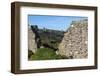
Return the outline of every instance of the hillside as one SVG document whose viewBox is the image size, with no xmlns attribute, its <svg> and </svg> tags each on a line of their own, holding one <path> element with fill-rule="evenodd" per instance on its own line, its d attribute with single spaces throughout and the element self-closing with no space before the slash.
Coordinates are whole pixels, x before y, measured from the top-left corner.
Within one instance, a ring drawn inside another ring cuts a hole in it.
<svg viewBox="0 0 100 76">
<path fill-rule="evenodd" d="M 50 48 L 56 50 L 58 49 L 58 46 L 61 41 L 63 37 L 64 31 L 53 30 L 49 29 L 38 29 L 38 34 L 40 38 L 40 44 L 41 46 Z"/>
</svg>

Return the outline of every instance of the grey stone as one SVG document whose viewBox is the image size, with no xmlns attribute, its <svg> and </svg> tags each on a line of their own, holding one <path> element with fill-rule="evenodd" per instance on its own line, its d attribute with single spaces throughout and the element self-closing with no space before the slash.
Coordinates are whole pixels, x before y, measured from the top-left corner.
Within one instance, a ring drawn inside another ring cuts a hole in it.
<svg viewBox="0 0 100 76">
<path fill-rule="evenodd" d="M 36 35 L 35 34 L 32 30 L 30 26 L 28 26 L 28 49 L 32 51 L 34 54 L 37 50 L 37 43 L 35 39 Z"/>
<path fill-rule="evenodd" d="M 70 27 L 69 29 L 68 27 L 68 29 L 65 33 L 63 38 L 60 44 L 59 45 L 58 50 L 59 48 L 58 52 L 61 56 L 62 55 L 69 57 L 71 56 L 75 59 L 76 58 L 80 59 L 78 58 L 87 58 L 88 56 L 88 23 L 87 19 L 83 19 L 85 20 L 77 21 L 73 21 Z"/>
</svg>

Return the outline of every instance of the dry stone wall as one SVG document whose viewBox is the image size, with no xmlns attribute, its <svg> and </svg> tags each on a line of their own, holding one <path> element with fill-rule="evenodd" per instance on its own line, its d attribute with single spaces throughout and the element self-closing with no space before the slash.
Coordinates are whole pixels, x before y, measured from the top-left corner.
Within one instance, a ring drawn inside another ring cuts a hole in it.
<svg viewBox="0 0 100 76">
<path fill-rule="evenodd" d="M 67 31 L 66 32 L 65 34 L 64 32 L 64 36 L 61 42 L 61 44 L 60 42 L 58 49 L 59 47 L 58 53 L 61 55 L 67 56 L 69 58 L 75 58 L 73 59 L 78 58 L 78 59 L 81 58 L 87 58 L 88 56 L 88 23 L 87 19 L 83 19 L 85 20 L 75 21 L 73 21 L 71 25 Z"/>
<path fill-rule="evenodd" d="M 36 36 L 34 32 L 33 33 L 31 26 L 28 26 L 28 49 L 32 51 L 34 54 L 37 50 L 37 43 L 35 39 L 37 38 L 35 38 Z"/>
</svg>

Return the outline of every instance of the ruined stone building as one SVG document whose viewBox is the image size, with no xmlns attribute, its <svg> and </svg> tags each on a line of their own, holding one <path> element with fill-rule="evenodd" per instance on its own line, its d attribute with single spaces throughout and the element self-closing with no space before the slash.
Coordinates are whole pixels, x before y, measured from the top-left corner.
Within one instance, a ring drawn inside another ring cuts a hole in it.
<svg viewBox="0 0 100 76">
<path fill-rule="evenodd" d="M 28 26 L 28 49 L 32 51 L 34 54 L 37 50 L 37 47 L 36 36 L 34 32 L 32 31 L 32 27 L 30 26 Z"/>
<path fill-rule="evenodd" d="M 74 58 L 87 58 L 88 56 L 88 23 L 87 19 L 83 19 L 85 20 L 77 21 L 73 21 L 71 25 L 66 32 L 65 34 L 64 32 L 64 36 L 61 42 L 62 43 L 60 43 L 58 48 L 59 48 L 58 52 L 61 56 L 62 55 L 76 59 Z"/>
</svg>

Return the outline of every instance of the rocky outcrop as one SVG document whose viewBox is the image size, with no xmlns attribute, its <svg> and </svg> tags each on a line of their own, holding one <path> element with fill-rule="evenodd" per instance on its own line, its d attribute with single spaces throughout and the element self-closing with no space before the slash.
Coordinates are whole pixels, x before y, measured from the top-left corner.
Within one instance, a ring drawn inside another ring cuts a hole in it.
<svg viewBox="0 0 100 76">
<path fill-rule="evenodd" d="M 58 49 L 59 47 L 58 53 L 61 55 L 65 56 L 69 58 L 75 58 L 73 59 L 77 58 L 75 59 L 80 58 L 87 58 L 88 54 L 88 23 L 87 19 L 83 19 L 85 20 L 77 21 L 73 21 L 71 25 L 67 31 L 66 32 L 65 34 L 64 32 L 64 36 L 61 42 L 61 44 L 60 42 Z"/>
<path fill-rule="evenodd" d="M 32 30 L 31 26 L 28 26 L 28 49 L 32 51 L 34 54 L 37 50 L 37 44 L 36 39 L 36 35 Z"/>
</svg>

